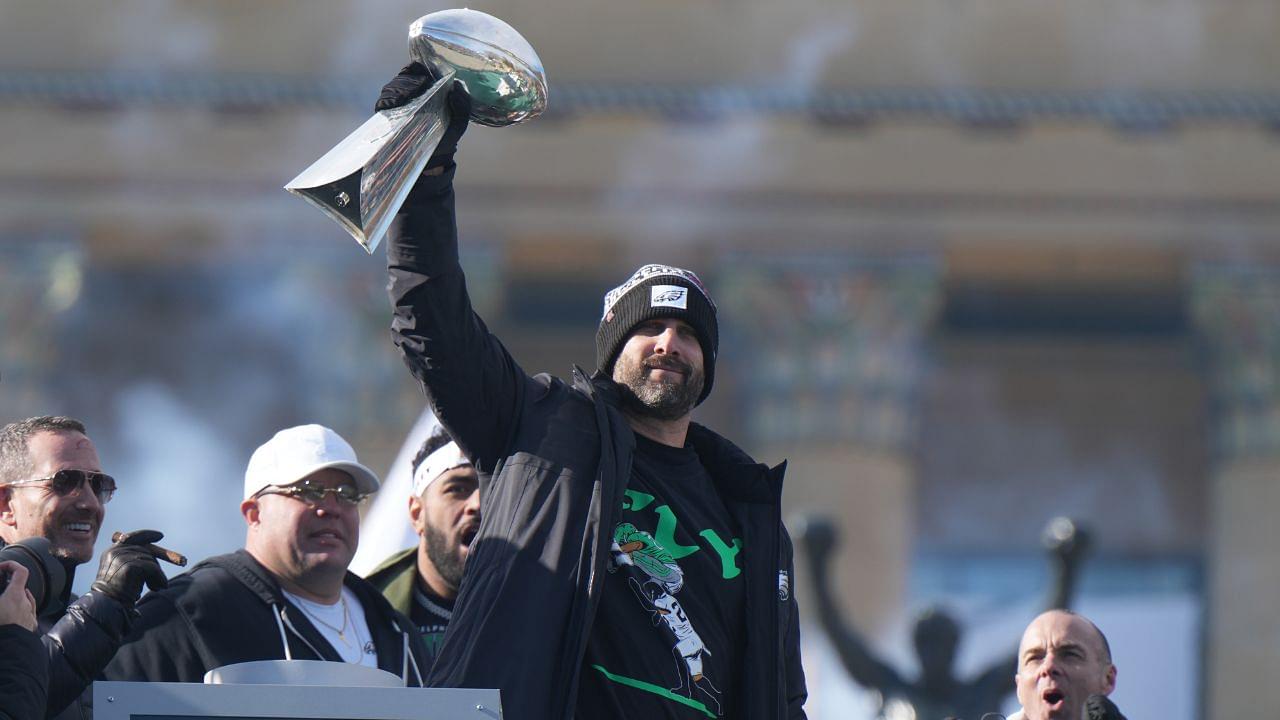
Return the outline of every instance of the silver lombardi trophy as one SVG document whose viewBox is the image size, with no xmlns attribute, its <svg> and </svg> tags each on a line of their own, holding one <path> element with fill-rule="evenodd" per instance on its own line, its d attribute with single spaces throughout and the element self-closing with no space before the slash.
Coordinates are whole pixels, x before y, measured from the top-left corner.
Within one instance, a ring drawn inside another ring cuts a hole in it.
<svg viewBox="0 0 1280 720">
<path fill-rule="evenodd" d="M 445 98 L 453 78 L 463 82 L 472 99 L 471 121 L 496 128 L 518 123 L 540 114 L 547 104 L 547 85 L 541 61 L 529 43 L 506 22 L 484 13 L 467 9 L 451 9 L 422 16 L 409 27 L 409 47 L 411 58 L 434 68 L 442 78 L 420 96 L 402 107 L 378 112 L 284 187 L 318 208 L 346 229 L 370 254 L 377 247 L 397 211 L 443 135 L 449 121 Z"/>
</svg>

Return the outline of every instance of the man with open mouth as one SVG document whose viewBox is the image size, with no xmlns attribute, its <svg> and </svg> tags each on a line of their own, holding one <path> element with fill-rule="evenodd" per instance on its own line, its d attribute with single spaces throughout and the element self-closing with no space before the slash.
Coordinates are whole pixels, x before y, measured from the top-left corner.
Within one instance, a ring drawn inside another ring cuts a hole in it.
<svg viewBox="0 0 1280 720">
<path fill-rule="evenodd" d="M 1115 688 L 1117 670 L 1113 663 L 1109 643 L 1099 628 L 1084 616 L 1065 610 L 1051 610 L 1040 615 L 1026 628 L 1019 647 L 1018 668 L 1015 678 L 1018 698 L 1023 708 L 1009 720 L 1091 719 L 1124 720 L 1118 710 L 1107 698 Z"/>
<path fill-rule="evenodd" d="M 48 539 L 49 550 L 66 572 L 65 583 L 55 591 L 61 593 L 44 604 L 37 626 L 49 658 L 46 717 L 58 720 L 79 720 L 90 716 L 92 704 L 88 686 L 119 646 L 133 619 L 133 607 L 145 587 L 162 588 L 166 580 L 153 552 L 145 546 L 164 537 L 159 531 L 145 530 L 128 533 L 102 554 L 98 573 L 88 593 L 76 599 L 70 592 L 76 567 L 94 559 L 94 546 L 105 517 L 105 507 L 116 491 L 116 480 L 103 472 L 95 446 L 88 437 L 83 422 L 66 416 L 39 416 L 0 427 L 0 547 L 34 538 Z"/>
<path fill-rule="evenodd" d="M 411 618 L 423 636 L 429 656 L 433 660 L 443 640 L 462 581 L 464 565 L 480 523 L 479 478 L 471 462 L 442 427 L 438 427 L 424 442 L 412 462 L 413 484 L 407 511 L 419 539 L 417 545 L 392 555 L 368 576 L 368 580 L 383 593 L 396 609 Z"/>
</svg>

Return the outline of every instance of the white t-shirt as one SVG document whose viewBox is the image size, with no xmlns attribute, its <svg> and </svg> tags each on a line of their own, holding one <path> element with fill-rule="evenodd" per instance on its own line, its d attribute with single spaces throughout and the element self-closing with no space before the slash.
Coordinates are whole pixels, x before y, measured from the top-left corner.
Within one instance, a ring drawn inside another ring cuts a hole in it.
<svg viewBox="0 0 1280 720">
<path fill-rule="evenodd" d="M 340 601 L 332 604 L 324 604 L 309 600 L 284 590 L 281 591 L 290 601 L 299 608 L 317 630 L 332 646 L 345 662 L 378 668 L 377 655 L 362 605 L 354 593 L 344 585 L 342 589 Z"/>
</svg>

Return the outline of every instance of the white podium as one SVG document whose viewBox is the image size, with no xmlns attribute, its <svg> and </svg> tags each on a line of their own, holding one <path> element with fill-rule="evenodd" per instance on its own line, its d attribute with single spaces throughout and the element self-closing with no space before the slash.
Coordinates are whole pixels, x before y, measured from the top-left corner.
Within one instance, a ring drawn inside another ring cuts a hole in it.
<svg viewBox="0 0 1280 720">
<path fill-rule="evenodd" d="M 269 661 L 226 666 L 207 673 L 206 684 L 97 681 L 93 687 L 95 720 L 446 720 L 502 720 L 500 693 L 495 689 L 408 688 L 400 686 L 400 679 L 389 673 L 351 665 L 314 661 Z"/>
</svg>

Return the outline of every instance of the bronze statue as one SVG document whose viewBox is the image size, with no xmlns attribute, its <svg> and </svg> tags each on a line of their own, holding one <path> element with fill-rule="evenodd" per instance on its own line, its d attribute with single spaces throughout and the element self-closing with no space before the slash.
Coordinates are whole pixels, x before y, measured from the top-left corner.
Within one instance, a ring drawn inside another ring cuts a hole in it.
<svg viewBox="0 0 1280 720">
<path fill-rule="evenodd" d="M 850 675 L 860 684 L 879 693 L 881 706 L 879 716 L 884 720 L 911 718 L 919 720 L 941 720 L 947 716 L 974 720 L 999 709 L 1004 699 L 1014 691 L 1013 679 L 1017 669 L 1016 640 L 1012 652 L 970 680 L 961 680 L 953 675 L 953 665 L 962 630 L 956 621 L 942 609 L 934 607 L 923 612 L 914 624 L 913 639 L 921 668 L 919 679 L 909 680 L 873 654 L 864 639 L 844 621 L 831 591 L 829 560 L 838 540 L 836 527 L 825 517 L 808 516 L 791 523 L 811 575 L 820 621 Z M 1090 543 L 1089 534 L 1068 518 L 1056 518 L 1048 524 L 1043 536 L 1054 576 L 1045 609 L 1068 608 L 1074 592 L 1079 570 Z"/>
</svg>

